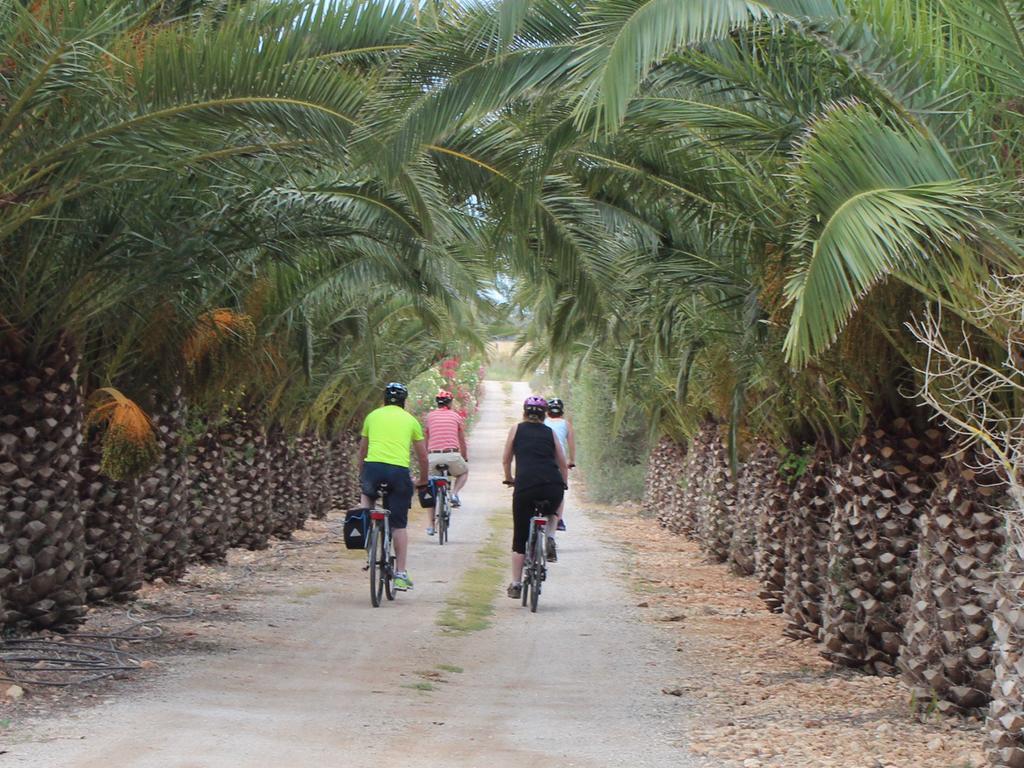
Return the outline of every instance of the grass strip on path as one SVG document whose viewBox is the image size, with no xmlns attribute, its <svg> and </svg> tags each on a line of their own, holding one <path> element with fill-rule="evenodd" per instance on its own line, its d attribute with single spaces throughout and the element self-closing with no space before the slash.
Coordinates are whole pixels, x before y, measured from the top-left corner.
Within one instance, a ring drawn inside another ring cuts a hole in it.
<svg viewBox="0 0 1024 768">
<path fill-rule="evenodd" d="M 477 553 L 477 563 L 465 572 L 440 613 L 436 621 L 446 634 L 462 635 L 482 630 L 490 626 L 498 591 L 508 562 L 508 536 L 511 529 L 511 515 L 506 511 L 493 513 L 486 522 L 490 533 L 485 543 Z"/>
</svg>

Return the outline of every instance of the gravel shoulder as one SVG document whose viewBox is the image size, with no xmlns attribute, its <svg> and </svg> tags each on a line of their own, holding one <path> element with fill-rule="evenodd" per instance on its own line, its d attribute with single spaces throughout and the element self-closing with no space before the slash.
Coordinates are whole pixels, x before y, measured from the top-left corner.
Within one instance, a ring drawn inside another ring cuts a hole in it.
<svg viewBox="0 0 1024 768">
<path fill-rule="evenodd" d="M 702 766 L 723 764 L 694 757 L 685 747 L 690 697 L 664 695 L 661 690 L 687 673 L 666 626 L 641 620 L 645 612 L 624 582 L 627 555 L 606 541 L 588 513 L 571 500 L 558 565 L 554 565 L 536 616 L 504 597 L 507 570 L 482 607 L 488 627 L 457 634 L 438 624 L 438 617 L 460 597 L 459 586 L 480 560 L 495 518 L 510 514 L 510 493 L 500 486 L 500 449 L 526 388 L 489 382 L 480 420 L 471 438 L 472 476 L 453 524 L 451 543 L 442 548 L 423 534 L 423 516 L 413 524 L 410 569 L 416 590 L 376 610 L 370 607 L 361 557 L 340 548 L 338 512 L 264 553 L 232 553 L 226 566 L 194 569 L 182 584 L 146 587 L 137 612 L 177 613 L 191 606 L 191 618 L 166 622 L 164 636 L 133 646 L 133 653 L 154 663 L 148 668 L 85 690 L 46 692 L 30 689 L 22 700 L 0 711 L 0 765 L 90 768 L 115 765 L 136 768 L 242 768 L 342 764 L 350 768 L 400 761 L 407 766 L 549 766 L 553 758 L 569 766 Z M 122 609 L 104 607 L 89 618 L 91 627 L 117 626 Z"/>
<path fill-rule="evenodd" d="M 630 525 L 635 531 L 625 553 L 626 578 L 633 584 L 634 598 L 652 621 L 670 628 L 673 645 L 682 661 L 678 676 L 665 691 L 691 700 L 691 707 L 702 714 L 688 724 L 690 750 L 720 766 L 752 768 L 978 768 L 985 765 L 981 720 L 914 716 L 909 691 L 897 678 L 872 677 L 834 667 L 820 655 L 820 646 L 810 641 L 795 641 L 783 638 L 784 617 L 768 612 L 756 595 L 756 581 L 731 574 L 725 565 L 708 563 L 695 543 L 661 529 L 653 519 L 644 519 L 634 505 L 591 507 L 607 542 L 621 538 L 617 532 Z"/>
</svg>

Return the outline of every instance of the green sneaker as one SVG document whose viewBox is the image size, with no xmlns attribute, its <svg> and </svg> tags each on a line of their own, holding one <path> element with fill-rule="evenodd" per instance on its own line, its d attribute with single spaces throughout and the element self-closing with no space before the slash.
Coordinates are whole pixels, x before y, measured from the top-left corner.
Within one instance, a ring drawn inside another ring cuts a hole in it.
<svg viewBox="0 0 1024 768">
<path fill-rule="evenodd" d="M 396 591 L 407 591 L 413 589 L 413 583 L 407 574 L 396 574 L 393 580 L 393 586 Z"/>
</svg>

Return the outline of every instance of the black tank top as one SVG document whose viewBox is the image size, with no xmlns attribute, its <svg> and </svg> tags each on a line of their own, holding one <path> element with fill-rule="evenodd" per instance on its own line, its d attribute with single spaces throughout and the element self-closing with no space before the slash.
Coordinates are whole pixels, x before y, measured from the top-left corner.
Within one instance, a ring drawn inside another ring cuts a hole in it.
<svg viewBox="0 0 1024 768">
<path fill-rule="evenodd" d="M 513 441 L 513 453 L 515 460 L 515 489 L 523 489 L 549 483 L 563 484 L 563 480 L 557 464 L 553 431 L 543 423 L 523 422 L 518 425 Z"/>
</svg>

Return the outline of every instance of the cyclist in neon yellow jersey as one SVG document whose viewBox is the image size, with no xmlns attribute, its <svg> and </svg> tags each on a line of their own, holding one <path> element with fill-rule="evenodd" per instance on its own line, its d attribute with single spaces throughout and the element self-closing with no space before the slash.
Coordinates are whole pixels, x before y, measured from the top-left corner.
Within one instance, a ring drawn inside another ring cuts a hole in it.
<svg viewBox="0 0 1024 768">
<path fill-rule="evenodd" d="M 417 487 L 425 487 L 429 473 L 428 459 L 422 427 L 416 418 L 403 409 L 409 390 L 402 384 L 393 381 L 386 386 L 384 394 L 384 405 L 367 414 L 363 424 L 359 449 L 359 463 L 362 495 L 361 504 L 364 508 L 371 507 L 379 483 L 386 480 L 389 484 L 388 505 L 396 558 L 394 585 L 397 590 L 409 590 L 414 586 L 406 570 L 408 544 L 407 523 L 414 487 L 410 472 L 410 454 L 414 450 L 417 458 L 419 474 Z"/>
</svg>

